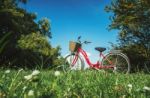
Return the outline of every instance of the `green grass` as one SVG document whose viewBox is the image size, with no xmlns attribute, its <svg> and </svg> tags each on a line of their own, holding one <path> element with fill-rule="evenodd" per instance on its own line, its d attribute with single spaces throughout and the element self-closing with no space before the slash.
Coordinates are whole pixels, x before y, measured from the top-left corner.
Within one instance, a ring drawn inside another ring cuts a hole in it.
<svg viewBox="0 0 150 98">
<path fill-rule="evenodd" d="M 110 73 L 103 71 L 90 70 L 82 71 L 74 71 L 66 73 L 60 72 L 61 73 L 55 71 L 49 70 L 42 70 L 41 69 L 40 74 L 32 76 L 32 79 L 27 80 L 23 77 L 29 75 L 33 72 L 31 71 L 26 71 L 24 70 L 20 71 L 16 70 L 12 70 L 8 71 L 8 73 L 4 72 L 7 70 L 0 70 L 0 81 L 0 98 L 6 98 L 4 97 L 13 98 L 94 98 L 145 98 L 150 98 L 150 75 L 148 74 L 139 73 L 133 74 L 120 74 Z M 142 89 L 145 87 L 147 89 Z"/>
</svg>

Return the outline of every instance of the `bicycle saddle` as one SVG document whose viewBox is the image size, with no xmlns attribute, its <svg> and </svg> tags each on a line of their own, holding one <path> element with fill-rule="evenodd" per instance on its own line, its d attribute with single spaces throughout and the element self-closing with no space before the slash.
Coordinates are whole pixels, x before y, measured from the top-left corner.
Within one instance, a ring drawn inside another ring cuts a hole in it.
<svg viewBox="0 0 150 98">
<path fill-rule="evenodd" d="M 102 52 L 106 50 L 106 48 L 101 47 L 97 47 L 94 49 L 100 52 Z"/>
</svg>

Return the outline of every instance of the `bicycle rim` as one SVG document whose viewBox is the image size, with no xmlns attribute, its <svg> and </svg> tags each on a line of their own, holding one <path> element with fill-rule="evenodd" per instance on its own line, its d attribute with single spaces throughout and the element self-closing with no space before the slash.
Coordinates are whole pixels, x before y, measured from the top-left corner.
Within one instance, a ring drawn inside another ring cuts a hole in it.
<svg viewBox="0 0 150 98">
<path fill-rule="evenodd" d="M 102 61 L 102 65 L 105 66 L 114 66 L 114 68 L 108 70 L 110 70 L 114 72 L 125 73 L 129 73 L 130 71 L 130 64 L 127 56 L 122 53 L 117 53 L 113 54 L 114 53 L 110 54 L 106 55 L 106 56 Z"/>
<path fill-rule="evenodd" d="M 65 59 L 65 65 L 63 67 L 63 71 L 66 72 L 72 70 L 82 70 L 84 67 L 84 65 L 82 60 L 79 55 L 77 58 L 77 60 L 73 65 L 73 62 L 76 56 L 74 55 L 76 54 L 70 54 L 72 55 L 68 55 Z"/>
</svg>

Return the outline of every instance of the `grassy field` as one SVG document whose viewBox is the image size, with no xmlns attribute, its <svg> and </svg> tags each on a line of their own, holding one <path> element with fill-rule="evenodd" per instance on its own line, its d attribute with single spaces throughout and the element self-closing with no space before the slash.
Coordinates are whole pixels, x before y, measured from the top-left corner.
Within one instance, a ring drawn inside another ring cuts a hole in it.
<svg viewBox="0 0 150 98">
<path fill-rule="evenodd" d="M 150 98 L 150 75 L 148 74 L 139 73 L 133 74 L 123 74 L 109 73 L 102 70 L 99 71 L 95 70 L 78 71 L 74 71 L 66 73 L 64 73 L 60 71 L 44 70 L 38 71 L 39 70 L 30 71 L 19 69 L 21 70 L 0 70 L 0 98 L 52 98 Z"/>
</svg>

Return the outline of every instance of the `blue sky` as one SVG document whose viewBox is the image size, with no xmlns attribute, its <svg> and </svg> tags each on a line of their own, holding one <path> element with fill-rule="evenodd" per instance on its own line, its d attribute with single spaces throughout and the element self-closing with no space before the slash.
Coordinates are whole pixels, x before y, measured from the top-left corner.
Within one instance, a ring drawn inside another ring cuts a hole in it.
<svg viewBox="0 0 150 98">
<path fill-rule="evenodd" d="M 110 4 L 110 0 L 29 0 L 27 4 L 25 5 L 21 5 L 21 7 L 25 8 L 27 11 L 32 12 L 36 12 L 37 14 L 37 20 L 42 19 L 40 18 L 46 17 L 50 19 L 51 25 L 52 38 L 51 41 L 52 46 L 56 47 L 56 46 L 60 45 L 62 49 L 61 51 L 62 55 L 69 53 L 69 41 L 71 40 L 76 41 L 77 37 L 81 35 L 83 40 L 91 41 L 92 43 L 88 45 L 84 45 L 83 48 L 88 52 L 91 54 L 91 58 L 95 61 L 96 57 L 94 56 L 98 56 L 98 52 L 94 50 L 95 47 L 100 46 L 108 48 L 109 47 L 110 47 L 109 41 L 110 42 L 116 43 L 117 38 L 117 34 L 118 32 L 114 30 L 112 31 L 108 31 L 108 26 L 111 22 L 109 19 L 110 14 L 105 12 L 104 9 L 106 5 Z"/>
</svg>

